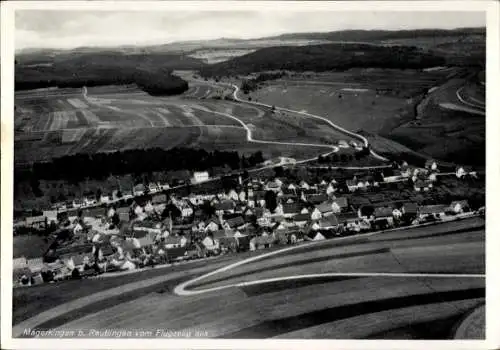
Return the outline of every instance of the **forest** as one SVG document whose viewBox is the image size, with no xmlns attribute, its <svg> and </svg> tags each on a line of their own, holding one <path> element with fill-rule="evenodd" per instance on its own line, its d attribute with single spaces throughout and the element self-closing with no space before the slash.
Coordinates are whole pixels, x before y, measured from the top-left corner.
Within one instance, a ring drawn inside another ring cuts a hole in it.
<svg viewBox="0 0 500 350">
<path fill-rule="evenodd" d="M 78 154 L 56 158 L 49 162 L 34 163 L 32 169 L 17 169 L 15 173 L 16 181 L 31 180 L 35 186 L 37 180 L 56 180 L 63 179 L 75 183 L 87 179 L 101 180 L 113 175 L 133 174 L 137 175 L 159 171 L 176 170 L 185 170 L 194 171 L 211 170 L 216 167 L 228 166 L 232 170 L 252 167 L 264 161 L 263 154 L 259 151 L 247 157 L 240 155 L 235 151 L 230 152 L 218 151 L 209 152 L 203 149 L 175 148 L 168 150 L 157 148 L 120 151 L 110 153 Z"/>
<path fill-rule="evenodd" d="M 188 83 L 172 73 L 174 69 L 196 69 L 202 65 L 197 60 L 179 55 L 124 55 L 120 53 L 109 53 L 76 54 L 61 57 L 57 56 L 51 62 L 44 64 L 24 64 L 25 61 L 30 62 L 33 58 L 16 58 L 15 79 L 15 91 L 50 87 L 69 88 L 79 88 L 85 86 L 122 85 L 135 83 L 146 92 L 152 95 L 170 95 L 182 93 L 188 89 Z"/>
<path fill-rule="evenodd" d="M 255 72 L 277 70 L 310 71 L 320 72 L 324 71 L 337 70 L 341 71 L 353 68 L 372 68 L 405 69 L 421 69 L 444 65 L 446 60 L 439 56 L 426 52 L 415 47 L 401 46 L 379 46 L 357 43 L 353 44 L 337 43 L 333 44 L 327 44 L 304 46 L 288 46 L 264 48 L 249 54 L 231 59 L 231 60 L 212 65 L 208 65 L 200 68 L 200 74 L 205 77 L 236 75 Z"/>
</svg>

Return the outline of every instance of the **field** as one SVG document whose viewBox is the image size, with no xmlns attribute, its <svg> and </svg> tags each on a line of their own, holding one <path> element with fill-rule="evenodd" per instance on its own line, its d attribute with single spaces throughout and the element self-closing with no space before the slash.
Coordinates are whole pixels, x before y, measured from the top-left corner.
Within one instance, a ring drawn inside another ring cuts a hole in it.
<svg viewBox="0 0 500 350">
<path fill-rule="evenodd" d="M 249 94 L 252 98 L 262 102 L 297 110 L 302 110 L 325 117 L 337 124 L 350 130 L 362 130 L 378 134 L 386 132 L 407 121 L 413 119 L 413 111 L 410 107 L 414 102 L 410 97 L 423 93 L 437 84 L 450 73 L 441 71 L 424 73 L 410 70 L 401 71 L 389 70 L 350 70 L 350 72 L 321 74 L 306 73 L 289 78 L 265 83 L 262 88 Z"/>
<path fill-rule="evenodd" d="M 480 166 L 484 166 L 485 156 L 485 96 L 483 87 L 473 81 L 470 77 L 452 79 L 432 91 L 420 104 L 417 108 L 418 113 L 415 120 L 403 124 L 391 131 L 387 137 L 406 145 L 419 153 L 426 154 L 445 161 Z"/>
<path fill-rule="evenodd" d="M 205 149 L 236 150 L 246 153 L 262 150 L 268 157 L 286 156 L 300 159 L 313 157 L 326 152 L 328 147 L 309 147 L 273 144 L 273 142 L 291 143 L 296 142 L 323 145 L 336 144 L 340 139 L 349 140 L 349 138 L 330 127 L 325 122 L 290 113 L 286 114 L 272 113 L 266 109 L 210 98 L 219 89 L 203 84 L 193 84 L 192 88 L 180 97 L 152 97 L 132 86 L 119 87 L 115 86 L 68 90 L 63 93 L 58 90 L 35 91 L 31 96 L 25 92 L 16 97 L 16 115 L 15 155 L 16 164 L 24 164 L 77 153 L 109 152 L 119 150 L 154 147 L 169 149 L 175 147 L 200 147 Z M 268 144 L 247 142 L 245 127 L 252 131 L 252 139 L 272 142 Z"/>
<path fill-rule="evenodd" d="M 40 236 L 34 235 L 24 235 L 20 236 L 13 236 L 13 257 L 16 258 L 23 256 L 27 258 L 37 258 L 42 257 L 48 247 L 48 243 L 45 238 Z"/>
<path fill-rule="evenodd" d="M 435 158 L 448 164 L 466 162 L 472 165 L 484 164 L 484 156 L 474 158 L 470 155 L 476 152 L 484 154 L 485 110 L 485 88 L 475 76 L 477 69 L 469 69 L 438 67 L 423 71 L 405 70 L 357 69 L 339 73 L 314 73 L 310 72 L 290 74 L 288 78 L 265 82 L 255 91 L 249 93 L 249 97 L 260 102 L 320 115 L 349 130 L 360 132 L 369 138 L 374 150 L 389 157 L 407 155 L 413 159 Z"/>
</svg>

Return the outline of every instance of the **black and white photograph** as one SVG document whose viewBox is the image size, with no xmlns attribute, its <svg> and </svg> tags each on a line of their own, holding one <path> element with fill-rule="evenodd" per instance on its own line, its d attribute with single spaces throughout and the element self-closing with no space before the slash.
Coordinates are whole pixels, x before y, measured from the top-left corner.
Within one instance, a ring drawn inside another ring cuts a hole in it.
<svg viewBox="0 0 500 350">
<path fill-rule="evenodd" d="M 486 199 L 487 149 L 486 89 L 499 78 L 490 76 L 489 67 L 499 65 L 497 52 L 487 51 L 487 39 L 498 34 L 498 24 L 491 25 L 488 1 L 477 7 L 446 6 L 408 10 L 353 2 L 348 8 L 315 3 L 258 4 L 231 2 L 175 2 L 170 6 L 153 7 L 102 2 L 44 7 L 20 1 L 10 9 L 12 56 L 2 56 L 2 70 L 9 59 L 12 86 L 7 86 L 2 73 L 2 174 L 9 173 L 10 182 L 2 181 L 2 228 L 8 219 L 9 231 L 2 229 L 2 263 L 9 261 L 8 271 L 2 267 L 2 295 L 7 290 L 9 337 L 35 347 L 38 340 L 71 341 L 81 347 L 84 341 L 137 339 L 167 343 L 172 339 L 239 340 L 244 348 L 246 340 L 466 340 L 487 343 L 486 223 L 496 211 Z M 487 181 L 497 181 L 497 168 Z"/>
</svg>

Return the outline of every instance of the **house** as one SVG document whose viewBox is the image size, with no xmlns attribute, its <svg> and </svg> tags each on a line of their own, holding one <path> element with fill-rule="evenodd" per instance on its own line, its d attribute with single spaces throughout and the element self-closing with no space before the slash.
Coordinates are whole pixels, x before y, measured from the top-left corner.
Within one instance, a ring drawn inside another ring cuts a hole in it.
<svg viewBox="0 0 500 350">
<path fill-rule="evenodd" d="M 268 227 L 272 226 L 271 219 L 269 216 L 264 215 L 262 216 L 257 218 L 257 222 L 259 226 L 264 227 Z"/>
<path fill-rule="evenodd" d="M 244 202 L 246 199 L 246 195 L 245 191 L 240 191 L 239 195 L 237 196 L 240 198 L 238 198 L 240 202 Z"/>
<path fill-rule="evenodd" d="M 13 269 L 20 268 L 24 268 L 28 266 L 26 257 L 22 256 L 14 259 L 12 265 Z"/>
<path fill-rule="evenodd" d="M 41 215 L 42 216 L 37 216 L 27 217 L 26 220 L 26 225 L 32 227 L 40 229 L 46 226 L 47 220 L 45 216 Z"/>
<path fill-rule="evenodd" d="M 153 205 L 157 205 L 166 203 L 167 202 L 167 198 L 166 194 L 158 194 L 153 196 L 152 197 L 151 202 Z"/>
<path fill-rule="evenodd" d="M 301 208 L 301 205 L 297 203 L 286 203 L 282 204 L 282 213 L 285 218 L 290 218 L 296 215 L 300 212 Z"/>
<path fill-rule="evenodd" d="M 358 184 L 356 180 L 357 179 L 349 179 L 347 180 L 346 181 L 346 185 L 349 191 L 349 192 L 353 192 L 357 190 L 358 188 Z"/>
<path fill-rule="evenodd" d="M 436 162 L 433 160 L 426 160 L 424 168 L 430 170 L 434 171 L 437 170 L 438 167 Z"/>
<path fill-rule="evenodd" d="M 412 172 L 412 170 L 406 161 L 403 161 L 401 165 L 400 166 L 400 173 L 401 177 L 405 178 L 409 178 L 411 176 Z"/>
<path fill-rule="evenodd" d="M 308 223 L 310 219 L 310 215 L 306 213 L 307 214 L 298 214 L 293 217 L 293 219 L 292 219 L 294 224 L 300 227 L 304 227 Z"/>
<path fill-rule="evenodd" d="M 193 184 L 200 183 L 208 181 L 210 177 L 208 172 L 206 171 L 202 171 L 200 172 L 194 172 L 191 181 Z"/>
<path fill-rule="evenodd" d="M 184 218 L 191 217 L 194 213 L 194 211 L 192 207 L 186 204 L 186 205 L 181 206 L 180 211 L 181 209 L 181 216 Z"/>
<path fill-rule="evenodd" d="M 215 211 L 217 214 L 230 213 L 234 213 L 235 205 L 235 204 L 233 201 L 229 200 L 225 200 L 214 204 Z"/>
<path fill-rule="evenodd" d="M 403 177 L 400 171 L 394 171 L 394 173 L 388 176 L 383 175 L 383 178 L 384 182 L 389 183 L 397 182 L 402 180 L 403 178 Z"/>
<path fill-rule="evenodd" d="M 427 191 L 429 191 L 433 186 L 432 181 L 430 180 L 426 180 L 416 179 L 416 181 L 414 183 L 414 190 L 418 192 Z"/>
<path fill-rule="evenodd" d="M 332 202 L 337 205 L 340 209 L 342 211 L 344 211 L 347 207 L 348 209 L 348 202 L 346 197 L 340 197 L 332 199 Z"/>
<path fill-rule="evenodd" d="M 88 208 L 83 210 L 83 217 L 98 218 L 106 217 L 107 213 L 107 212 L 106 208 L 102 207 L 97 207 L 93 208 Z"/>
<path fill-rule="evenodd" d="M 32 273 L 37 273 L 41 271 L 44 267 L 45 265 L 42 257 L 39 257 L 35 258 L 27 259 L 26 264 Z"/>
<path fill-rule="evenodd" d="M 399 219 L 397 220 L 401 219 L 401 218 L 403 214 L 401 210 L 397 208 L 394 208 L 392 212 L 393 218 L 395 219 Z"/>
<path fill-rule="evenodd" d="M 275 181 L 271 181 L 266 184 L 265 189 L 271 191 L 276 192 L 280 191 L 281 187 L 281 184 L 277 181 L 279 180 L 273 180 Z"/>
<path fill-rule="evenodd" d="M 313 194 L 311 195 L 307 195 L 306 198 L 307 202 L 308 202 L 315 205 L 318 204 L 319 204 L 328 200 L 328 196 L 325 194 Z"/>
<path fill-rule="evenodd" d="M 391 226 L 394 224 L 393 209 L 394 208 L 388 207 L 376 207 L 373 214 L 374 219 L 374 223 L 379 224 L 387 223 L 386 224 L 386 225 Z"/>
<path fill-rule="evenodd" d="M 164 243 L 164 247 L 167 249 L 179 247 L 181 246 L 181 241 L 182 237 L 178 236 L 173 236 L 169 235 L 169 236 L 165 238 Z"/>
<path fill-rule="evenodd" d="M 130 221 L 130 208 L 126 207 L 120 207 L 116 209 L 116 213 L 117 213 L 121 222 L 126 222 Z"/>
<path fill-rule="evenodd" d="M 253 209 L 254 208 L 248 207 L 244 210 L 243 215 L 246 217 L 251 217 L 255 215 L 255 213 Z"/>
<path fill-rule="evenodd" d="M 151 235 L 146 235 L 138 239 L 138 242 L 141 248 L 150 246 L 154 245 L 154 241 Z"/>
<path fill-rule="evenodd" d="M 100 199 L 99 197 L 99 202 L 104 203 L 108 203 L 112 200 L 111 199 L 109 195 L 101 195 Z"/>
<path fill-rule="evenodd" d="M 450 208 L 453 213 L 458 214 L 465 212 L 470 211 L 470 208 L 467 200 L 463 200 L 459 201 L 455 201 L 450 204 Z"/>
<path fill-rule="evenodd" d="M 317 229 L 322 230 L 335 230 L 339 227 L 339 223 L 336 216 L 335 215 L 331 215 L 327 217 L 320 219 L 315 227 L 320 227 Z"/>
<path fill-rule="evenodd" d="M 237 201 L 239 200 L 239 196 L 237 192 L 233 189 L 231 189 L 228 194 L 227 197 L 233 201 Z"/>
<path fill-rule="evenodd" d="M 306 190 L 310 189 L 310 185 L 306 182 L 303 179 L 301 182 L 300 180 L 299 187 Z"/>
<path fill-rule="evenodd" d="M 73 206 L 72 204 L 72 206 L 75 208 L 79 208 L 85 205 L 84 201 L 82 200 L 84 199 L 76 198 L 72 201 Z"/>
<path fill-rule="evenodd" d="M 316 208 L 321 214 L 321 216 L 326 216 L 332 214 L 334 210 L 333 206 L 333 202 L 329 201 L 325 201 L 325 202 L 315 206 L 315 210 Z"/>
<path fill-rule="evenodd" d="M 403 215 L 416 218 L 418 214 L 418 206 L 417 204 L 413 202 L 408 202 L 410 203 L 406 203 L 401 207 L 401 211 Z"/>
<path fill-rule="evenodd" d="M 148 185 L 149 194 L 150 193 L 155 193 L 161 190 L 160 186 L 157 184 L 159 183 L 151 182 Z"/>
<path fill-rule="evenodd" d="M 326 194 L 329 196 L 333 195 L 333 194 L 335 191 L 335 189 L 332 183 L 328 184 L 328 185 L 326 189 Z"/>
<path fill-rule="evenodd" d="M 219 224 L 220 220 L 216 218 L 212 217 L 206 223 L 205 227 L 205 231 L 212 232 L 213 232 L 219 229 Z"/>
<path fill-rule="evenodd" d="M 84 198 L 84 204 L 87 206 L 91 206 L 97 204 L 97 199 L 95 195 L 89 195 L 89 196 Z"/>
<path fill-rule="evenodd" d="M 140 196 L 145 194 L 146 188 L 144 185 L 145 184 L 137 184 L 137 185 L 133 187 L 133 191 L 132 191 L 134 196 Z"/>
<path fill-rule="evenodd" d="M 235 229 L 240 228 L 245 225 L 245 221 L 243 217 L 241 216 L 236 216 L 236 217 L 229 219 L 228 219 L 225 221 L 224 226 L 226 229 Z"/>
<path fill-rule="evenodd" d="M 336 215 L 339 224 L 343 225 L 344 229 L 346 230 L 359 232 L 361 230 L 361 226 L 360 224 L 362 220 L 358 215 L 358 213 L 354 212 L 346 212 L 348 213 L 343 213 Z"/>
<path fill-rule="evenodd" d="M 323 215 L 321 211 L 316 207 L 312 212 L 310 215 L 310 217 L 312 221 L 316 221 L 322 218 Z"/>
<path fill-rule="evenodd" d="M 430 218 L 438 219 L 444 216 L 445 216 L 446 211 L 449 210 L 449 206 L 443 205 L 427 205 L 419 208 L 419 219 L 423 219 Z"/>
</svg>

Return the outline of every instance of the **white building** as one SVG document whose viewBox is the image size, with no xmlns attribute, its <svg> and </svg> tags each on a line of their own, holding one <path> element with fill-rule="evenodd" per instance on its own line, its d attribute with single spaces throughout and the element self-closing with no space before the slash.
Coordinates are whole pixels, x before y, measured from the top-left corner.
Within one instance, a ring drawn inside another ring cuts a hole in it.
<svg viewBox="0 0 500 350">
<path fill-rule="evenodd" d="M 194 172 L 193 175 L 192 182 L 194 183 L 198 183 L 205 182 L 209 180 L 209 173 L 206 171 L 202 171 L 204 172 Z"/>
</svg>

